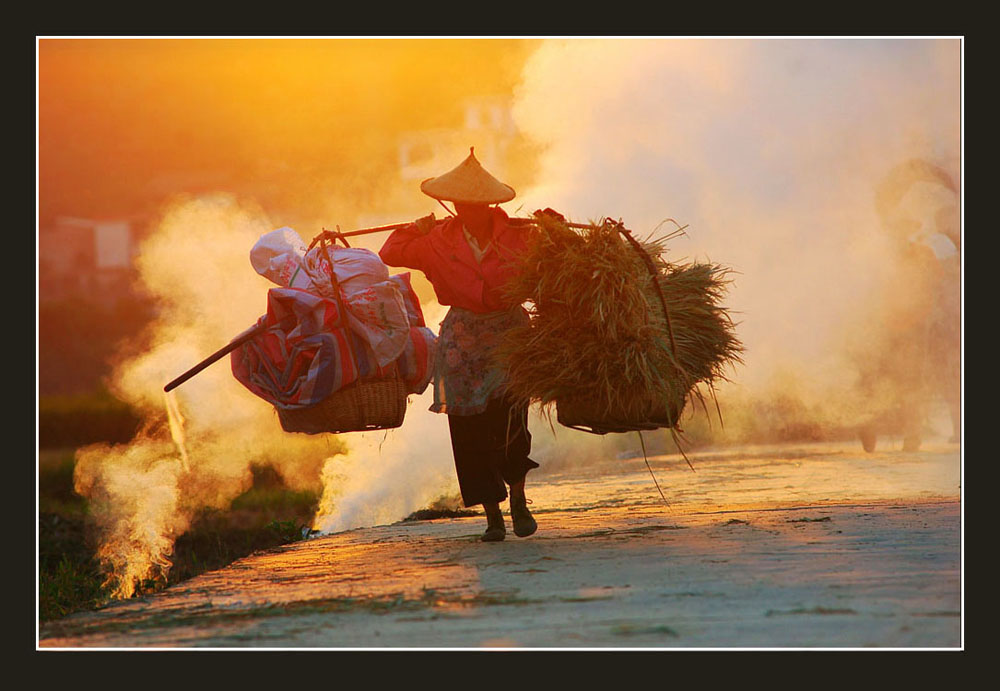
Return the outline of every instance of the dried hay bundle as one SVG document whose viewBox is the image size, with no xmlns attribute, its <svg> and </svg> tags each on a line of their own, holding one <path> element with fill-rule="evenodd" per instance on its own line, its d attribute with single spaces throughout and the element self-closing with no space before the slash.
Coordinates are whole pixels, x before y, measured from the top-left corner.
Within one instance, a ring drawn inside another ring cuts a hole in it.
<svg viewBox="0 0 1000 691">
<path fill-rule="evenodd" d="M 729 282 L 726 268 L 708 263 L 670 264 L 662 258 L 665 244 L 674 234 L 656 241 L 637 242 L 620 223 L 605 219 L 575 231 L 566 223 L 548 215 L 538 215 L 538 239 L 522 258 L 517 277 L 506 287 L 513 298 L 530 304 L 531 324 L 507 332 L 495 352 L 507 374 L 510 393 L 541 404 L 546 415 L 556 403 L 561 424 L 599 433 L 675 426 L 690 395 L 701 396 L 695 385 L 725 378 L 724 367 L 740 361 L 741 345 L 734 333 L 734 324 L 720 303 Z"/>
</svg>

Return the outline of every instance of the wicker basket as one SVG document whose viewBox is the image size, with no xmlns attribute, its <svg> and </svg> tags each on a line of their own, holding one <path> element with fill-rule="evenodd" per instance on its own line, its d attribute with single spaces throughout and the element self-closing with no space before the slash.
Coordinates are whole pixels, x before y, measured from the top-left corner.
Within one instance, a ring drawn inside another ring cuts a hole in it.
<svg viewBox="0 0 1000 691">
<path fill-rule="evenodd" d="M 650 430 L 666 427 L 674 427 L 679 419 L 686 402 L 686 395 L 666 406 L 662 401 L 649 400 L 642 414 L 633 420 L 624 416 L 618 417 L 600 410 L 598 404 L 594 399 L 584 397 L 559 399 L 556 404 L 558 422 L 567 427 L 595 434 L 620 433 L 624 432 Z"/>
<path fill-rule="evenodd" d="M 330 433 L 334 434 L 341 433 L 395 428 L 401 426 L 405 415 L 407 400 L 407 389 L 400 379 L 358 381 L 333 393 L 317 405 L 298 409 L 277 409 L 282 430 L 310 434 Z"/>
<path fill-rule="evenodd" d="M 407 388 L 399 377 L 389 379 L 358 381 L 335 392 L 319 403 L 308 408 L 290 409 L 277 408 L 282 430 L 309 434 L 340 433 L 397 428 L 403 424 L 407 403 Z M 330 269 L 329 275 L 333 297 L 341 314 L 347 313 L 328 249 L 339 239 L 349 248 L 348 241 L 339 233 L 334 233 L 324 230 L 311 241 L 310 250 L 318 244 Z"/>
</svg>

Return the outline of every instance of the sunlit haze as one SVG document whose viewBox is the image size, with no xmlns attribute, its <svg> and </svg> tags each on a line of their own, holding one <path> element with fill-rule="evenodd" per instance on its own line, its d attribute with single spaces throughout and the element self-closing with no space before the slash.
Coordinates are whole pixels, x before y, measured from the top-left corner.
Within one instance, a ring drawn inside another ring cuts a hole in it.
<svg viewBox="0 0 1000 691">
<path fill-rule="evenodd" d="M 750 427 L 749 401 L 793 394 L 817 424 L 849 429 L 873 403 L 858 393 L 858 353 L 886 351 L 892 341 L 897 290 L 915 292 L 912 278 L 900 285 L 900 242 L 876 207 L 876 190 L 893 168 L 912 160 L 927 161 L 961 185 L 961 43 L 954 39 L 588 39 L 41 39 L 38 43 L 38 194 L 40 247 L 59 218 L 137 219 L 136 287 L 156 300 L 156 319 L 142 335 L 143 353 L 129 347 L 111 354 L 110 391 L 145 415 L 144 429 L 131 445 L 84 447 L 77 455 L 76 491 L 99 502 L 104 556 L 119 576 L 120 596 L 169 563 L 170 547 L 200 506 L 224 507 L 249 486 L 251 463 L 272 462 L 292 487 L 324 482 L 315 529 L 332 531 L 398 520 L 440 496 L 457 493 L 445 417 L 427 412 L 428 396 L 412 397 L 404 426 L 387 435 L 306 436 L 282 432 L 273 408 L 236 382 L 225 359 L 177 388 L 169 421 L 162 386 L 247 328 L 264 312 L 269 282 L 254 272 L 247 255 L 260 234 L 292 226 L 307 242 L 323 228 L 354 228 L 409 220 L 444 208 L 419 192 L 419 181 L 457 166 L 472 145 L 487 168 L 518 192 L 503 208 L 514 216 L 551 206 L 578 223 L 605 216 L 620 218 L 640 236 L 653 235 L 668 216 L 687 226 L 686 235 L 669 243 L 669 260 L 709 260 L 735 270 L 727 301 L 746 349 L 745 363 L 718 392 L 734 439 Z M 957 195 L 925 181 L 900 202 L 918 229 L 961 228 Z M 533 418 L 538 462 L 562 465 L 620 448 L 562 428 L 554 438 L 546 425 Z M 444 316 L 425 280 L 413 279 L 433 330 Z M 359 237 L 357 245 L 377 250 L 386 235 Z"/>
</svg>

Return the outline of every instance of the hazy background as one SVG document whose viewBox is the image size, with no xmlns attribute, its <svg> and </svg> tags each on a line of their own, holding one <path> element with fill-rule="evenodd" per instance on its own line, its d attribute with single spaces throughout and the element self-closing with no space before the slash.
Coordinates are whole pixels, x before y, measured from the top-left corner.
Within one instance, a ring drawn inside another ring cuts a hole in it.
<svg viewBox="0 0 1000 691">
<path fill-rule="evenodd" d="M 636 232 L 651 232 L 666 216 L 690 225 L 687 236 L 671 243 L 671 259 L 696 258 L 728 265 L 738 272 L 727 304 L 740 320 L 739 334 L 747 348 L 746 360 L 727 392 L 731 399 L 790 392 L 816 418 L 835 426 L 850 426 L 861 411 L 852 396 L 855 374 L 848 358 L 852 340 L 878 340 L 879 334 L 865 318 L 876 307 L 901 301 L 895 292 L 919 292 L 913 280 L 895 284 L 902 251 L 875 210 L 875 189 L 895 166 L 915 158 L 942 167 L 958 184 L 960 169 L 960 43 L 955 40 L 603 40 L 547 42 L 530 56 L 514 95 L 514 115 L 519 128 L 541 147 L 536 182 L 518 198 L 529 209 L 548 204 L 581 219 L 620 215 Z M 958 219 L 954 197 L 927 186 L 911 203 L 910 216 L 933 227 L 935 213 L 945 206 Z"/>
<path fill-rule="evenodd" d="M 333 40 L 41 39 L 38 45 L 39 392 L 42 397 L 103 389 L 141 413 L 142 430 L 131 443 L 86 447 L 78 453 L 77 491 L 103 499 L 107 553 L 138 550 L 154 565 L 199 506 L 223 506 L 247 487 L 251 462 L 271 461 L 291 484 L 324 486 L 316 528 L 334 530 L 393 520 L 456 490 L 445 418 L 426 412 L 428 400 L 414 397 L 403 428 L 386 433 L 315 438 L 282 433 L 272 408 L 243 389 L 221 361 L 176 390 L 176 412 L 184 418 L 183 449 L 170 435 L 162 386 L 250 325 L 263 313 L 268 282 L 254 273 L 247 254 L 260 234 L 287 224 L 308 241 L 324 227 L 346 229 L 411 219 L 442 208 L 418 191 L 419 181 L 457 166 L 472 145 L 487 168 L 519 192 L 504 208 L 517 215 L 550 205 L 576 221 L 618 216 L 642 237 L 670 216 L 690 228 L 670 245 L 670 259 L 706 259 L 735 269 L 728 301 L 746 349 L 745 363 L 718 392 L 727 430 L 695 417 L 686 422 L 694 443 L 845 438 L 863 416 L 851 343 L 880 341 L 865 316 L 891 302 L 899 250 L 875 209 L 875 188 L 893 167 L 912 159 L 928 160 L 960 183 L 961 123 L 961 45 L 958 40 L 610 39 L 572 40 L 436 39 Z M 631 435 L 598 438 L 533 422 L 536 459 L 549 469 L 628 452 L 638 445 Z M 955 201 L 930 190 L 913 216 L 927 220 Z M 433 329 L 443 316 L 426 281 L 416 278 Z M 673 450 L 666 432 L 647 440 L 653 450 Z M 376 250 L 384 237 L 370 236 L 357 243 Z"/>
</svg>

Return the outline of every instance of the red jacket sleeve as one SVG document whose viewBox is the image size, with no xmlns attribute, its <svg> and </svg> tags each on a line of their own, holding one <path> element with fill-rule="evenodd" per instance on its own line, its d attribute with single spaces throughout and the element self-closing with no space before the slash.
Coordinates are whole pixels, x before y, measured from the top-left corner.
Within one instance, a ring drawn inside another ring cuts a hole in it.
<svg viewBox="0 0 1000 691">
<path fill-rule="evenodd" d="M 383 245 L 379 252 L 379 256 L 386 265 L 397 267 L 404 267 L 423 271 L 426 265 L 426 259 L 429 249 L 429 234 L 421 234 L 413 223 L 392 232 Z"/>
</svg>

